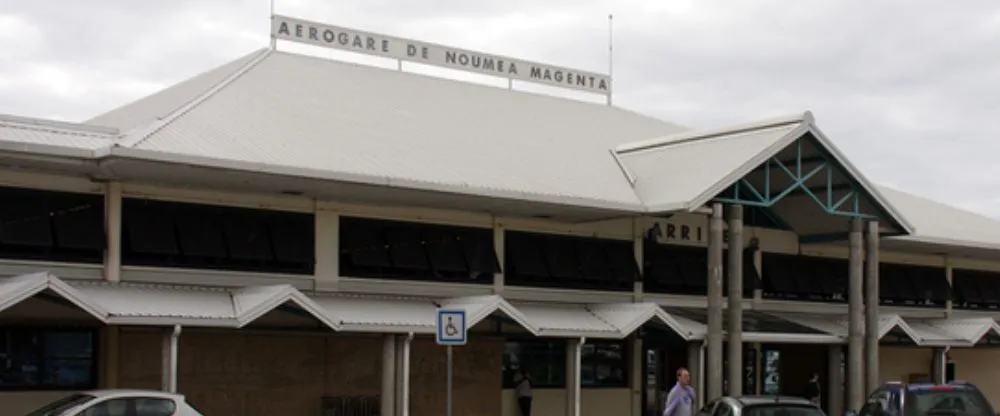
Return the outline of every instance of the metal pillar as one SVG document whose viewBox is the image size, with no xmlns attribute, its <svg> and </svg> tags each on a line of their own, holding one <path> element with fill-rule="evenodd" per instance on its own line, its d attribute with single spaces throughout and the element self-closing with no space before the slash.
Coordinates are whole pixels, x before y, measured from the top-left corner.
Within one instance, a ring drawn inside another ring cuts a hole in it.
<svg viewBox="0 0 1000 416">
<path fill-rule="evenodd" d="M 839 344 L 828 346 L 828 363 L 827 396 L 827 414 L 832 416 L 844 414 L 843 409 L 844 400 L 843 391 L 844 374 L 843 373 L 843 346 Z"/>
<path fill-rule="evenodd" d="M 178 366 L 178 351 L 179 337 L 181 333 L 181 325 L 175 325 L 172 329 L 164 332 L 162 347 L 161 368 L 161 390 L 172 393 L 176 393 L 177 389 L 178 375 L 177 376 Z"/>
<path fill-rule="evenodd" d="M 708 255 L 707 305 L 708 309 L 707 326 L 707 364 L 708 370 L 706 392 L 706 400 L 713 400 L 722 396 L 723 386 L 723 362 L 722 358 L 723 330 L 723 295 L 722 291 L 723 239 L 723 207 L 721 203 L 713 203 L 709 226 Z"/>
<path fill-rule="evenodd" d="M 567 341 L 567 364 L 566 368 L 567 374 L 566 405 L 566 416 L 580 416 L 581 404 L 581 365 L 582 347 L 585 342 L 585 337 L 578 339 L 571 339 Z"/>
<path fill-rule="evenodd" d="M 863 306 L 863 237 L 862 232 L 863 224 L 861 219 L 856 218 L 851 220 L 849 236 L 849 264 L 848 297 L 849 321 L 847 373 L 847 401 L 850 411 L 860 411 L 865 398 L 865 380 L 863 374 L 863 343 L 865 330 L 864 325 Z"/>
<path fill-rule="evenodd" d="M 872 221 L 867 224 L 864 294 L 865 300 L 865 331 L 864 335 L 865 353 L 865 376 L 866 394 L 875 390 L 879 384 L 879 339 L 878 335 L 879 287 L 879 222 Z"/>
<path fill-rule="evenodd" d="M 385 335 L 383 345 L 381 392 L 380 402 L 382 415 L 391 415 L 395 413 L 396 373 L 396 335 Z"/>
<path fill-rule="evenodd" d="M 693 341 L 688 343 L 688 361 L 687 368 L 691 377 L 690 381 L 692 386 L 695 390 L 696 394 L 697 409 L 701 408 L 705 402 L 704 399 L 704 368 L 703 364 L 704 360 L 704 343 Z"/>
<path fill-rule="evenodd" d="M 743 362 L 742 320 L 743 282 L 742 270 L 743 260 L 743 207 L 739 205 L 729 205 L 728 247 L 728 328 L 726 328 L 728 335 L 728 369 L 727 373 L 728 387 L 728 396 L 741 396 L 743 392 Z"/>
<path fill-rule="evenodd" d="M 943 348 L 936 348 L 933 350 L 932 367 L 932 379 L 934 383 L 942 384 L 946 383 L 947 350 Z"/>
</svg>

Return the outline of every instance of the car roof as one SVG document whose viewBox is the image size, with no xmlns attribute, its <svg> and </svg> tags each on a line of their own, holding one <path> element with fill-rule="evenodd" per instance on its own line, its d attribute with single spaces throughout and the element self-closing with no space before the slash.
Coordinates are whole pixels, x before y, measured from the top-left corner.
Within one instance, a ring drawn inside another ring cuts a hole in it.
<svg viewBox="0 0 1000 416">
<path fill-rule="evenodd" d="M 889 382 L 884 384 L 884 387 L 889 388 L 904 388 L 910 391 L 945 390 L 956 390 L 960 391 L 975 390 L 978 388 L 974 385 L 964 381 L 953 381 L 946 383 L 937 383 L 920 381 L 922 382 L 909 383 L 897 382 Z"/>
<path fill-rule="evenodd" d="M 157 390 L 147 389 L 98 389 L 96 390 L 81 391 L 80 393 L 98 397 L 123 396 L 139 396 L 161 398 L 168 398 L 176 400 L 183 400 L 184 398 L 183 394 L 171 393 Z"/>
<path fill-rule="evenodd" d="M 800 397 L 777 395 L 746 395 L 732 398 L 744 405 L 777 404 L 783 404 L 802 405 L 815 406 L 812 402 L 806 399 Z"/>
</svg>

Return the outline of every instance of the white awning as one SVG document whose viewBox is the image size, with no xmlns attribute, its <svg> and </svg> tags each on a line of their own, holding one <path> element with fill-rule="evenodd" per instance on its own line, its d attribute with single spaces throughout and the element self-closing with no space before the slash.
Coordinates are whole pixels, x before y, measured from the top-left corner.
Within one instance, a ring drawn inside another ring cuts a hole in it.
<svg viewBox="0 0 1000 416">
<path fill-rule="evenodd" d="M 91 302 L 98 305 L 106 311 L 106 322 L 110 324 L 163 326 L 180 325 L 184 326 L 241 328 L 283 305 L 290 304 L 303 310 L 333 330 L 339 329 L 336 323 L 307 297 L 290 285 L 278 285 L 235 288 L 225 288 L 134 283 L 113 283 L 84 281 L 73 283 L 73 287 Z"/>
<path fill-rule="evenodd" d="M 539 336 L 573 338 L 578 337 L 620 339 L 627 337 L 643 325 L 651 321 L 658 322 L 667 326 L 676 334 L 686 340 L 694 339 L 705 331 L 699 331 L 700 325 L 685 319 L 672 316 L 653 303 L 566 304 L 518 303 L 514 306 L 525 316 L 528 324 L 536 329 Z"/>
<path fill-rule="evenodd" d="M 32 297 L 47 291 L 50 291 L 81 309 L 100 321 L 105 323 L 108 315 L 105 309 L 88 298 L 70 285 L 48 272 L 39 272 L 0 280 L 0 311 L 6 310 Z"/>
<path fill-rule="evenodd" d="M 434 334 L 436 326 L 436 312 L 439 307 L 461 309 L 466 311 L 467 327 L 471 328 L 491 315 L 499 312 L 525 327 L 533 335 L 536 329 L 527 324 L 523 314 L 499 296 L 493 295 L 450 298 L 442 300 L 427 298 L 417 298 L 382 296 L 372 296 L 337 294 L 312 295 L 312 300 L 345 331 L 361 332 Z"/>
<path fill-rule="evenodd" d="M 1000 327 L 994 319 L 986 317 L 969 317 L 965 318 L 929 319 L 906 319 L 907 323 L 922 340 L 920 345 L 933 346 L 962 346 L 969 347 L 974 346 L 991 333 L 995 335 L 1000 335 Z"/>
<path fill-rule="evenodd" d="M 841 343 L 846 342 L 849 334 L 849 321 L 847 316 L 842 314 L 818 314 L 804 313 L 770 312 L 772 316 L 826 333 Z M 921 335 L 907 324 L 898 314 L 879 314 L 877 338 L 881 339 L 894 330 L 900 331 L 916 344 L 921 345 Z"/>
</svg>

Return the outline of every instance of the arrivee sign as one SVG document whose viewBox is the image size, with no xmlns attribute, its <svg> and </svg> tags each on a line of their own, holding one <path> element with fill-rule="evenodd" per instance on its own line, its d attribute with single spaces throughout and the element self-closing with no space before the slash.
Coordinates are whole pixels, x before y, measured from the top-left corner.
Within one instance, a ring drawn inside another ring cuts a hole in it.
<svg viewBox="0 0 1000 416">
<path fill-rule="evenodd" d="M 606 75 L 467 50 L 324 24 L 274 14 L 272 18 L 272 38 L 303 43 L 354 52 L 484 74 L 607 95 L 611 93 L 610 77 Z"/>
</svg>

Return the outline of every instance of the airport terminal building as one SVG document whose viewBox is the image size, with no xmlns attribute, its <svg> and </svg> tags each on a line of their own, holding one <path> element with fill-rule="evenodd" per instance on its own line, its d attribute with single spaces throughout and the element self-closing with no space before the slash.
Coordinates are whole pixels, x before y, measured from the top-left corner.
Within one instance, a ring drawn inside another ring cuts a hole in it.
<svg viewBox="0 0 1000 416">
<path fill-rule="evenodd" d="M 725 393 L 799 394 L 812 374 L 819 374 L 829 414 L 843 414 L 879 381 L 957 378 L 975 383 L 993 400 L 1000 396 L 1000 325 L 1000 221 L 872 183 L 843 155 L 810 112 L 700 132 L 617 107 L 291 53 L 271 47 L 243 57 L 80 124 L 0 114 L 0 402 L 0 415 L 18 415 L 71 391 L 94 388 L 151 388 L 180 391 L 207 415 L 337 414 L 438 416 L 446 412 L 446 352 L 434 341 L 436 310 L 443 307 L 465 311 L 469 325 L 468 344 L 454 348 L 454 415 L 517 416 L 514 374 L 528 368 L 534 379 L 534 414 L 658 416 L 677 367 L 690 367 L 701 402 Z M 275 16 L 273 37 L 448 67 L 610 95 L 610 77 Z"/>
</svg>

